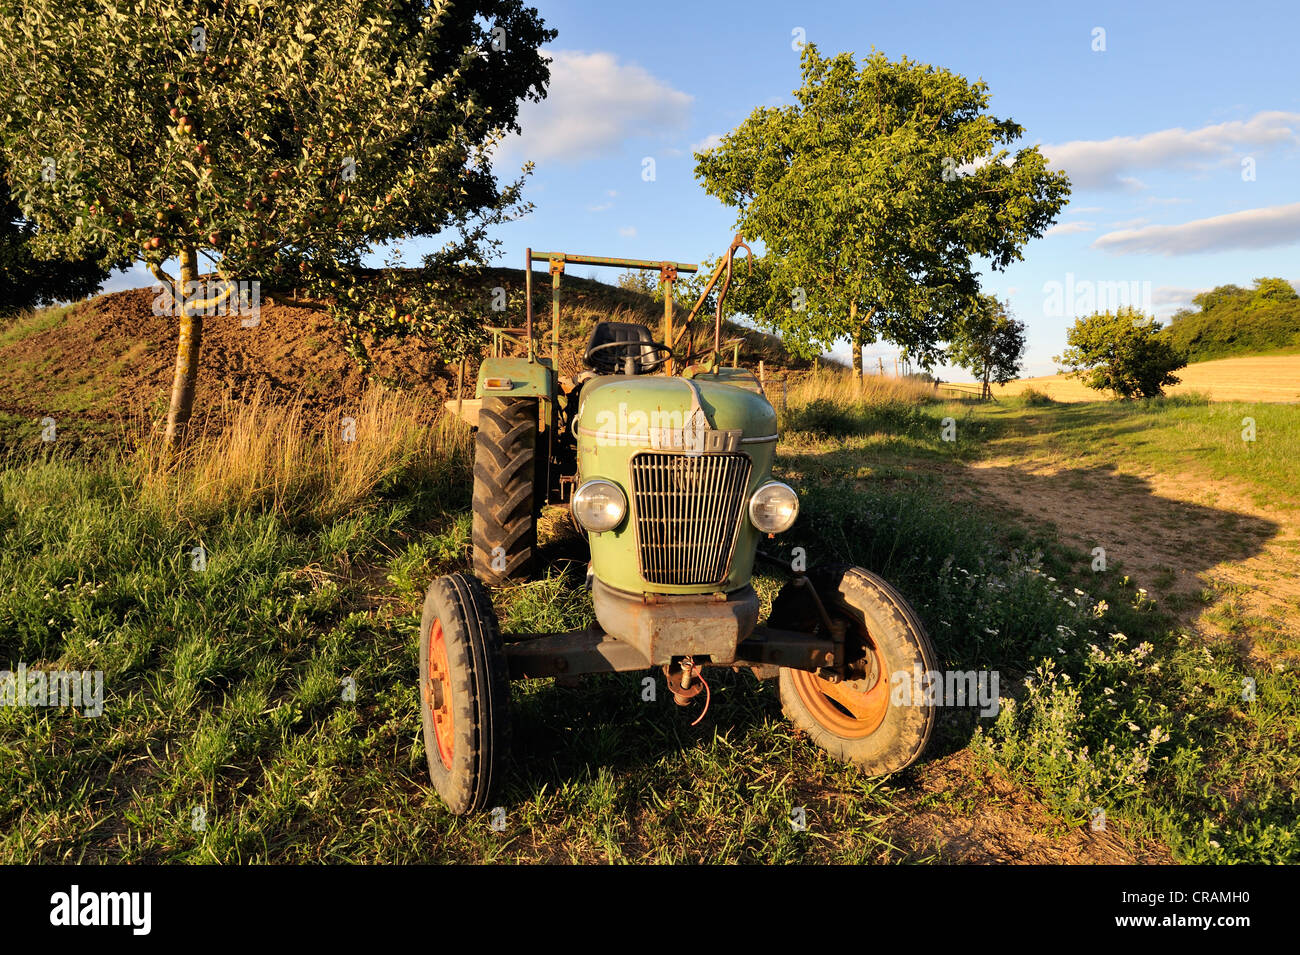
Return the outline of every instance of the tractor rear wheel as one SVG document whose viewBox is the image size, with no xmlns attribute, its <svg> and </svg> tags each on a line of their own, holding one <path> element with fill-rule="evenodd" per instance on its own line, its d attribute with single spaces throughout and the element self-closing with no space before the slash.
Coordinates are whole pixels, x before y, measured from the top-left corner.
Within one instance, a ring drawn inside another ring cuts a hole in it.
<svg viewBox="0 0 1300 955">
<path fill-rule="evenodd" d="M 508 671 L 497 620 L 486 591 L 474 576 L 457 573 L 435 579 L 427 592 L 420 627 L 419 679 L 424 742 L 431 783 L 451 812 L 458 815 L 485 809 L 501 774 L 508 748 Z"/>
<path fill-rule="evenodd" d="M 782 668 L 779 672 L 780 696 L 786 716 L 826 752 L 875 776 L 901 771 L 921 757 L 936 721 L 935 707 L 922 700 L 894 696 L 895 683 L 905 678 L 910 692 L 916 674 L 935 670 L 935 654 L 923 626 L 904 597 L 884 580 L 862 568 L 852 567 L 810 577 L 832 621 L 842 622 L 849 662 L 857 661 L 860 678 L 833 683 L 810 671 Z M 771 616 L 771 626 L 808 632 L 824 628 L 809 596 L 792 581 L 775 599 Z"/>
<path fill-rule="evenodd" d="M 472 543 L 474 572 L 489 585 L 527 577 L 532 571 L 537 543 L 536 535 L 538 506 L 544 496 L 538 489 L 539 474 L 544 474 L 538 452 L 538 401 L 533 398 L 486 397 L 479 412 L 474 465 Z"/>
</svg>

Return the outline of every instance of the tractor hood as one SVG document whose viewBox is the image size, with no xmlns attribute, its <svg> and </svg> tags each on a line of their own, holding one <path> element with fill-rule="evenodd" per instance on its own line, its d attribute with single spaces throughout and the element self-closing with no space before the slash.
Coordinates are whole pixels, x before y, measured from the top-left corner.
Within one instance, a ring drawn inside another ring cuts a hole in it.
<svg viewBox="0 0 1300 955">
<path fill-rule="evenodd" d="M 753 377 L 734 368 L 726 375 L 702 374 L 697 377 L 605 376 L 587 381 L 582 388 L 576 430 L 579 483 L 600 478 L 619 486 L 628 498 L 627 518 L 611 531 L 589 534 L 593 572 L 601 584 L 627 594 L 734 594 L 749 586 L 758 534 L 748 517 L 747 504 L 755 489 L 770 480 L 777 439 L 777 416 Z"/>
<path fill-rule="evenodd" d="M 776 412 L 762 395 L 751 375 L 733 378 L 731 384 L 704 374 L 698 378 L 633 376 L 599 377 L 583 386 L 577 432 L 581 439 L 596 439 L 598 444 L 666 450 L 705 451 L 736 451 L 750 445 L 775 443 L 777 435 Z"/>
</svg>

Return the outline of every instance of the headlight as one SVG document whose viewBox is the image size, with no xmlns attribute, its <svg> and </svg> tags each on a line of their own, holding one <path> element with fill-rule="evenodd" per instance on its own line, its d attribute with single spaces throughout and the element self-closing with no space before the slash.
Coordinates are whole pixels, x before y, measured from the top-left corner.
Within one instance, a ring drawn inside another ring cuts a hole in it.
<svg viewBox="0 0 1300 955">
<path fill-rule="evenodd" d="M 571 506 L 577 521 L 588 531 L 598 533 L 613 530 L 622 522 L 627 512 L 627 499 L 622 490 L 613 482 L 602 479 L 594 479 L 584 483 L 574 493 Z"/>
<path fill-rule="evenodd" d="M 754 526 L 763 533 L 778 533 L 788 530 L 793 524 L 798 514 L 799 504 L 797 494 L 788 486 L 779 482 L 770 482 L 757 489 L 751 498 L 749 504 L 749 517 Z"/>
</svg>

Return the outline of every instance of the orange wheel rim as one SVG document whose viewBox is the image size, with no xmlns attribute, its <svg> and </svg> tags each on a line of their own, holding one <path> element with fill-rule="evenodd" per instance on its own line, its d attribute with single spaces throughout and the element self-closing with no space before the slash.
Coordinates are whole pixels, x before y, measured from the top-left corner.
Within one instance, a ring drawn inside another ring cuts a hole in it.
<svg viewBox="0 0 1300 955">
<path fill-rule="evenodd" d="M 876 682 L 869 688 L 865 688 L 866 680 L 832 683 L 809 671 L 791 670 L 792 680 L 797 694 L 819 724 L 841 738 L 858 739 L 871 735 L 882 723 L 889 705 L 889 683 L 883 656 L 878 647 L 869 647 L 876 657 Z"/>
<path fill-rule="evenodd" d="M 429 641 L 428 706 L 432 719 L 439 756 L 444 766 L 450 770 L 452 766 L 454 735 L 454 724 L 447 653 L 440 620 L 435 620 L 432 624 Z"/>
</svg>

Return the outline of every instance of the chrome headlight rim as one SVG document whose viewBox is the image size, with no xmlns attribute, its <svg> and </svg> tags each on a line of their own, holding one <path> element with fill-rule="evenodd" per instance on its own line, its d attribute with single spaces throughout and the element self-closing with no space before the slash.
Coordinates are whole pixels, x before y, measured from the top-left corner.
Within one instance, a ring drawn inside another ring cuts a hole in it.
<svg viewBox="0 0 1300 955">
<path fill-rule="evenodd" d="M 758 487 L 750 497 L 747 509 L 751 524 L 760 532 L 768 534 L 782 533 L 790 529 L 797 519 L 800 508 L 798 495 L 793 488 L 783 482 L 777 481 L 768 481 Z M 757 514 L 757 508 L 765 492 L 774 490 L 782 491 L 788 493 L 792 508 L 787 521 L 783 524 L 772 524 L 764 526 Z"/>
<path fill-rule="evenodd" d="M 585 530 L 590 533 L 603 533 L 617 529 L 627 518 L 629 508 L 627 494 L 620 485 L 611 480 L 603 478 L 592 478 L 582 483 L 574 492 L 570 503 L 570 507 L 576 521 Z M 616 520 L 607 514 L 604 520 L 589 523 L 584 517 L 580 509 L 582 499 L 596 488 L 612 490 L 620 506 Z"/>
</svg>

